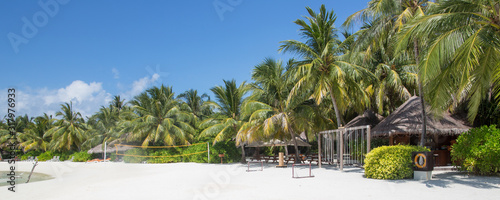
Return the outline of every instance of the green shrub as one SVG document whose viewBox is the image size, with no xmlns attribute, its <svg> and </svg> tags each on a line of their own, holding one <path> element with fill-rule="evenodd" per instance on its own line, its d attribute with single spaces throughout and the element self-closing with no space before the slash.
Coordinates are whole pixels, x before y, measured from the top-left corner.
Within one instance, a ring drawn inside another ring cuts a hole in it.
<svg viewBox="0 0 500 200">
<path fill-rule="evenodd" d="M 472 129 L 458 137 L 457 142 L 452 147 L 451 155 L 453 163 L 458 166 L 460 166 L 460 170 L 481 175 L 491 175 L 500 172 L 500 130 L 494 125 L 490 126 L 484 126 Z"/>
<path fill-rule="evenodd" d="M 140 157 L 128 156 L 124 156 L 123 159 L 125 163 L 141 163 L 147 160 L 149 158 L 145 157 Z M 147 154 L 146 150 L 145 150 L 141 148 L 133 148 L 135 149 L 130 149 L 126 151 L 125 152 L 126 155 L 133 155 L 142 156 L 146 156 Z"/>
<path fill-rule="evenodd" d="M 53 156 L 59 156 L 59 160 L 62 161 L 68 160 L 71 159 L 71 154 L 72 156 L 73 152 L 55 152 L 54 151 Z"/>
<path fill-rule="evenodd" d="M 183 162 L 208 163 L 208 152 L 203 152 L 208 150 L 206 142 L 201 144 L 184 147 L 181 147 L 158 149 L 151 148 L 146 150 L 141 148 L 130 149 L 124 153 L 128 155 L 149 156 L 153 157 L 145 157 L 123 156 L 124 163 L 141 163 L 145 161 L 149 163 L 168 163 Z M 214 145 L 210 143 L 210 163 L 220 163 L 219 154 L 224 154 L 223 162 L 226 163 L 240 162 L 241 154 L 234 141 L 225 141 L 223 142 L 219 142 Z"/>
<path fill-rule="evenodd" d="M 73 162 L 85 162 L 91 159 L 92 158 L 92 154 L 88 154 L 87 152 L 83 151 L 79 152 L 76 152 L 68 156 L 69 159 L 71 159 L 71 157 L 74 157 Z"/>
<path fill-rule="evenodd" d="M 21 160 L 27 160 L 29 156 L 30 157 L 35 157 L 39 156 L 42 152 L 36 150 L 34 151 L 29 151 L 25 153 L 25 154 L 20 157 Z"/>
<path fill-rule="evenodd" d="M 210 147 L 210 163 L 220 163 L 220 159 L 218 155 L 223 153 L 224 155 L 223 162 L 226 163 L 231 163 L 240 162 L 241 158 L 241 154 L 240 150 L 236 146 L 234 141 L 225 141 L 223 142 L 218 142 L 214 145 Z"/>
<path fill-rule="evenodd" d="M 53 157 L 54 156 L 52 151 L 48 151 L 41 153 L 38 157 L 38 161 L 44 161 L 51 160 Z"/>
<path fill-rule="evenodd" d="M 367 178 L 382 179 L 398 179 L 413 178 L 413 166 L 412 162 L 411 153 L 415 151 L 430 151 L 427 148 L 414 146 L 397 145 L 395 146 L 382 146 L 374 149 L 366 156 L 364 168 L 365 168 L 365 175 Z"/>
</svg>

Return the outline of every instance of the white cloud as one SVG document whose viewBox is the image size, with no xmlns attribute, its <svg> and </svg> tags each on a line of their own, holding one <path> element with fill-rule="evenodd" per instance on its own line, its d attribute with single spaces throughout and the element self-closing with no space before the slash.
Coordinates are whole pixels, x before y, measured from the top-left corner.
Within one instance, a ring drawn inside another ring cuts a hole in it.
<svg viewBox="0 0 500 200">
<path fill-rule="evenodd" d="M 15 108 L 16 112 L 16 116 L 27 114 L 30 116 L 39 116 L 46 113 L 55 117 L 55 113 L 61 110 L 61 104 L 72 102 L 74 110 L 81 113 L 83 117 L 90 116 L 99 110 L 100 106 L 107 106 L 112 99 L 112 95 L 102 88 L 102 83 L 96 82 L 87 83 L 80 80 L 75 80 L 70 84 L 62 88 L 55 89 L 41 88 L 31 89 L 33 88 L 16 88 L 16 104 Z M 125 92 L 119 95 L 127 101 L 132 100 L 133 97 L 143 92 L 159 80 L 160 75 L 155 73 L 151 76 L 147 76 L 133 82 L 128 91 Z M 7 113 L 7 88 L 3 88 L 0 93 L 0 119 L 4 117 Z"/>
<path fill-rule="evenodd" d="M 108 104 L 111 100 L 112 96 L 102 88 L 102 83 L 95 83 L 97 82 L 87 83 L 77 80 L 64 88 L 51 90 L 46 88 L 38 89 L 24 88 L 26 89 L 16 89 L 16 106 L 15 108 L 18 115 L 28 114 L 30 116 L 39 116 L 45 113 L 55 116 L 55 112 L 60 111 L 61 104 L 72 102 L 75 111 L 79 112 L 84 116 L 89 116 L 96 112 L 100 107 Z M 7 105 L 0 105 L 1 111 L 6 110 Z M 5 115 L 4 112 L 0 112 L 0 114 Z M 3 100 L 6 97 L 0 96 Z"/>
<path fill-rule="evenodd" d="M 112 68 L 112 72 L 114 76 L 115 79 L 119 79 L 119 73 L 118 69 L 114 68 Z"/>
<path fill-rule="evenodd" d="M 149 77 L 147 76 L 133 82 L 131 89 L 123 94 L 121 96 L 128 100 L 130 100 L 135 96 L 143 92 L 144 91 L 154 83 L 154 82 L 160 78 L 160 75 L 156 73 Z"/>
</svg>

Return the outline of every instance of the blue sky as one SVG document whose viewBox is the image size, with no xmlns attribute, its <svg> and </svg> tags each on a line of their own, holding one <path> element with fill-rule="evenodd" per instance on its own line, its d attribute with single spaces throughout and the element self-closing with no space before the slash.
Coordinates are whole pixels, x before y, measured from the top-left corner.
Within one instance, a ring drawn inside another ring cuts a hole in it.
<svg viewBox="0 0 500 200">
<path fill-rule="evenodd" d="M 249 82 L 252 68 L 265 58 L 288 59 L 291 55 L 278 54 L 279 41 L 291 39 L 301 40 L 297 26 L 292 21 L 307 15 L 306 5 L 317 11 L 321 4 L 325 4 L 328 10 L 333 9 L 338 17 L 336 25 L 339 28 L 347 16 L 365 7 L 369 0 L 297 1 L 293 0 L 259 1 L 242 0 L 168 1 L 153 0 L 147 1 L 132 1 L 128 0 L 114 1 L 41 0 L 37 1 L 0 1 L 0 8 L 0 43 L 0 103 L 0 116 L 7 114 L 7 88 L 16 88 L 16 110 L 18 115 L 26 113 L 30 116 L 37 116 L 44 113 L 53 114 L 60 109 L 60 104 L 72 101 L 76 110 L 87 116 L 93 114 L 100 106 L 107 105 L 113 95 L 120 95 L 128 101 L 148 87 L 164 84 L 172 87 L 177 95 L 192 88 L 212 96 L 209 88 L 223 84 L 222 80 L 236 79 L 238 83 L 245 81 Z"/>
</svg>

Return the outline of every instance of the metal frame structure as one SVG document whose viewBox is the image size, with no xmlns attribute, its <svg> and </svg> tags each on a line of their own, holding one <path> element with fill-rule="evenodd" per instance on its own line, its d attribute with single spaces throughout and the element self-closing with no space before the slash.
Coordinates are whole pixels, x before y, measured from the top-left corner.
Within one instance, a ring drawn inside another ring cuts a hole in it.
<svg viewBox="0 0 500 200">
<path fill-rule="evenodd" d="M 246 170 L 247 172 L 254 171 L 263 171 L 263 161 L 248 161 L 247 164 L 247 170 Z M 261 165 L 261 169 L 259 170 L 250 170 L 250 163 L 260 163 Z"/>
<path fill-rule="evenodd" d="M 293 164 L 292 167 L 292 178 L 310 178 L 315 176 L 313 175 L 312 174 L 311 163 L 307 163 L 309 164 Z M 309 166 L 309 174 L 308 176 L 304 176 L 300 177 L 299 176 L 295 176 L 295 166 Z"/>
<path fill-rule="evenodd" d="M 329 130 L 320 132 L 318 140 L 319 150 L 319 166 L 321 169 L 321 163 L 325 162 L 329 164 L 337 164 L 342 171 L 344 165 L 351 165 L 361 167 L 364 165 L 364 152 L 368 153 L 371 150 L 370 145 L 371 141 L 370 126 L 356 126 L 358 127 L 341 128 L 333 130 Z"/>
</svg>

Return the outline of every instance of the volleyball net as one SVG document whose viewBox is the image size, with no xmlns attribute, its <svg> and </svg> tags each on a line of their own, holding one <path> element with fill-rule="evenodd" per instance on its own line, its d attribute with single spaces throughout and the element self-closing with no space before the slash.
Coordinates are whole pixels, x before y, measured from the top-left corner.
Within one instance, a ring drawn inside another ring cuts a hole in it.
<svg viewBox="0 0 500 200">
<path fill-rule="evenodd" d="M 184 145 L 160 146 L 140 146 L 136 145 L 118 144 L 114 144 L 115 150 L 116 155 L 123 156 L 133 157 L 146 158 L 166 158 L 185 157 L 193 155 L 203 154 L 206 153 L 208 158 L 208 163 L 210 160 L 210 147 L 209 143 L 198 143 L 194 144 Z M 133 151 L 129 151 L 133 149 L 152 150 L 162 150 L 160 149 L 176 150 L 169 153 L 178 153 L 173 155 L 148 155 L 148 153 L 144 153 L 147 155 L 132 154 L 135 152 Z M 196 148 L 190 149 L 188 153 L 184 152 L 189 148 L 193 147 L 198 147 Z M 201 145 L 206 145 L 206 148 L 202 149 Z"/>
</svg>

